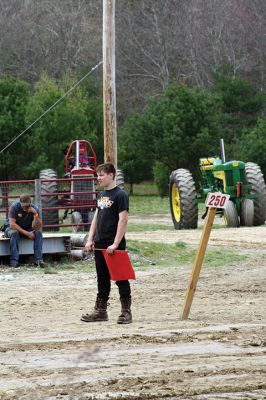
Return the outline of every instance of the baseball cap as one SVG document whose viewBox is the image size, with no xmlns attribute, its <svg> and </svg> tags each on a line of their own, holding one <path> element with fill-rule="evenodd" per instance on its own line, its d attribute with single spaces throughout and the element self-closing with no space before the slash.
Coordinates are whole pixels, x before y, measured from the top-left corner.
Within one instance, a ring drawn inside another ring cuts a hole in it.
<svg viewBox="0 0 266 400">
<path fill-rule="evenodd" d="M 22 206 L 29 206 L 31 203 L 31 198 L 30 196 L 26 194 L 22 194 L 20 197 L 20 202 Z"/>
</svg>

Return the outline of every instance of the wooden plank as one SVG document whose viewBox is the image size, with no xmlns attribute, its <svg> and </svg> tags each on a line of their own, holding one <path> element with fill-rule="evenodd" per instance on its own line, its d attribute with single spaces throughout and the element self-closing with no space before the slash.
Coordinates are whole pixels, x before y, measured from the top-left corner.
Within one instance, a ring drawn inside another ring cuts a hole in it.
<svg viewBox="0 0 266 400">
<path fill-rule="evenodd" d="M 205 222 L 204 228 L 201 237 L 200 242 L 194 263 L 191 276 L 186 295 L 182 311 L 181 318 L 183 320 L 188 318 L 193 299 L 197 284 L 201 269 L 209 238 L 216 212 L 216 208 L 209 208 Z"/>
</svg>

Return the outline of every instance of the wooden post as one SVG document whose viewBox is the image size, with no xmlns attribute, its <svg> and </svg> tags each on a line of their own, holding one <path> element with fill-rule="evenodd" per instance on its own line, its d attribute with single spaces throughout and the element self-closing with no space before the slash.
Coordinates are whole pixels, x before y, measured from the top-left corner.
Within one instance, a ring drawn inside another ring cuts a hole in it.
<svg viewBox="0 0 266 400">
<path fill-rule="evenodd" d="M 194 263 L 190 280 L 188 288 L 186 294 L 185 302 L 184 303 L 182 312 L 181 319 L 187 319 L 189 314 L 194 295 L 196 288 L 202 265 L 207 246 L 211 230 L 214 220 L 216 212 L 216 208 L 209 208 L 208 211 L 203 231 L 201 237 L 199 246 Z"/>
<path fill-rule="evenodd" d="M 104 158 L 105 162 L 111 162 L 117 167 L 117 133 L 116 110 L 116 95 L 115 72 L 115 0 L 103 0 L 103 100 L 104 122 Z"/>
</svg>

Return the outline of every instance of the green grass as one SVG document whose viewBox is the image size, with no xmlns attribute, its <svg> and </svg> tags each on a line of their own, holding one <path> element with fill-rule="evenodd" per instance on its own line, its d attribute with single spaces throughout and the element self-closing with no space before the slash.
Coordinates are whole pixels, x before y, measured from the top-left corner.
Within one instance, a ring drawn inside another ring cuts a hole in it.
<svg viewBox="0 0 266 400">
<path fill-rule="evenodd" d="M 9 270 L 15 273 L 20 272 L 18 273 L 33 274 L 31 273 L 40 274 L 51 275 L 58 274 L 63 272 L 71 273 L 82 272 L 95 271 L 95 265 L 93 257 L 91 257 L 87 260 L 79 260 L 75 259 L 70 256 L 63 257 L 59 258 L 55 261 L 52 256 L 45 256 L 45 261 L 48 265 L 44 268 L 37 268 L 31 263 L 26 263 L 22 261 L 18 270 Z M 4 264 L 0 266 L 1 272 L 6 272 L 8 267 Z"/>
<path fill-rule="evenodd" d="M 150 224 L 136 224 L 131 222 L 128 224 L 127 231 L 128 232 L 142 232 L 159 230 L 163 231 L 168 230 L 172 230 L 173 228 L 173 226 L 172 225 L 168 226 L 169 225 Z"/>
<path fill-rule="evenodd" d="M 169 199 L 165 197 L 166 198 L 161 198 L 158 196 L 153 196 L 149 195 L 141 196 L 132 195 L 130 196 L 129 197 L 129 205 L 130 215 L 135 215 L 137 214 L 141 215 L 146 214 L 159 214 L 163 213 L 166 214 L 170 212 L 169 203 Z"/>
<path fill-rule="evenodd" d="M 127 242 L 127 246 L 133 266 L 142 270 L 148 267 L 156 268 L 175 267 L 179 267 L 183 265 L 191 264 L 192 265 L 195 259 L 196 253 L 196 248 L 194 248 L 181 241 L 177 242 L 174 244 L 155 243 L 149 242 L 143 242 L 128 240 Z M 235 263 L 239 263 L 249 258 L 249 255 L 238 254 L 240 252 L 224 248 L 219 250 L 209 249 L 208 248 L 204 260 L 204 265 L 208 267 L 221 267 Z"/>
<path fill-rule="evenodd" d="M 153 195 L 158 196 L 158 190 L 154 182 L 148 181 L 146 181 L 139 184 L 134 184 L 133 187 L 133 194 L 142 196 L 143 195 Z M 125 184 L 125 189 L 127 192 L 128 194 L 130 191 L 130 185 L 126 183 Z"/>
</svg>

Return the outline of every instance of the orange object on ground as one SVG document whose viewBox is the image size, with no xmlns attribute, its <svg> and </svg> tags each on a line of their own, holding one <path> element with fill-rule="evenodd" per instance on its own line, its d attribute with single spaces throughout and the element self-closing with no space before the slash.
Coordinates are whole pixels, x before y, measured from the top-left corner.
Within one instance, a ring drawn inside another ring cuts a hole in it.
<svg viewBox="0 0 266 400">
<path fill-rule="evenodd" d="M 114 255 L 109 255 L 106 250 L 107 249 L 102 249 L 102 251 L 110 273 L 111 280 L 117 281 L 133 279 L 134 280 L 136 279 L 135 272 L 131 264 L 128 254 L 127 250 L 115 250 L 113 254 Z"/>
</svg>

